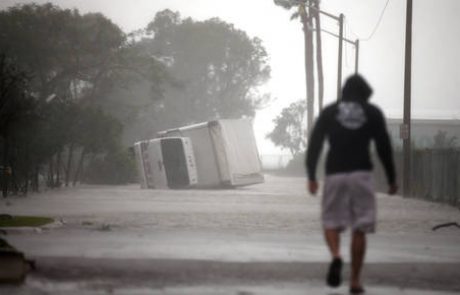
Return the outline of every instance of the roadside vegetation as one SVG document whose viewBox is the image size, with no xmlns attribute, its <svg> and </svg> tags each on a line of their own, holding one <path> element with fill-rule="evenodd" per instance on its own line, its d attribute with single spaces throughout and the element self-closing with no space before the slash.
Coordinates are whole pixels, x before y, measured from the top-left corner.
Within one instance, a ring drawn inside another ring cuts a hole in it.
<svg viewBox="0 0 460 295">
<path fill-rule="evenodd" d="M 108 18 L 99 13 L 82 14 L 77 10 L 63 9 L 51 4 L 25 4 L 11 7 L 0 12 L 0 181 L 3 197 L 13 194 L 25 194 L 30 191 L 89 183 L 121 184 L 136 181 L 133 155 L 129 148 L 136 141 L 155 137 L 156 131 L 221 118 L 253 117 L 256 109 L 260 108 L 271 98 L 258 89 L 270 76 L 267 54 L 259 38 L 251 38 L 244 32 L 217 18 L 201 21 L 181 17 L 179 13 L 168 10 L 158 12 L 147 26 L 134 32 L 125 33 Z"/>
<path fill-rule="evenodd" d="M 48 224 L 52 223 L 54 220 L 51 218 L 46 217 L 30 216 L 14 216 L 5 214 L 1 214 L 3 215 L 0 215 L 0 229 L 6 227 L 39 227 Z"/>
<path fill-rule="evenodd" d="M 460 147 L 457 137 L 449 134 L 445 131 L 440 130 L 430 138 L 419 138 L 419 141 L 424 143 L 423 148 L 416 140 L 412 143 L 411 196 L 427 200 L 445 203 L 455 206 L 460 207 Z M 304 101 L 298 101 L 281 110 L 280 114 L 273 120 L 275 127 L 273 131 L 266 135 L 276 146 L 290 151 L 292 158 L 286 166 L 280 170 L 271 172 L 279 175 L 300 176 L 305 176 L 305 162 L 306 136 L 305 119 L 306 107 Z M 375 152 L 373 151 L 372 156 L 375 167 L 375 183 L 378 191 L 386 192 L 387 186 L 385 175 Z M 397 173 L 399 178 L 398 183 L 402 183 L 402 148 L 396 148 L 394 154 Z M 325 152 L 319 160 L 318 175 L 323 176 L 324 171 Z"/>
</svg>

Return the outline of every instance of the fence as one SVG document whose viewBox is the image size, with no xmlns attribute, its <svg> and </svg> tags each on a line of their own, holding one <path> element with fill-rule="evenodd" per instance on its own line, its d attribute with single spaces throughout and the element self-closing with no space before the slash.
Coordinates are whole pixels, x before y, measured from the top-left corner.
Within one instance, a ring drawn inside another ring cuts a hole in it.
<svg viewBox="0 0 460 295">
<path fill-rule="evenodd" d="M 460 151 L 452 149 L 427 149 L 413 151 L 411 160 L 412 164 L 411 169 L 411 196 L 428 200 L 450 204 L 456 206 L 460 206 Z M 387 189 L 383 170 L 379 165 L 376 169 L 377 188 L 382 191 Z M 395 156 L 396 168 L 400 185 L 402 177 L 402 151 L 396 151 Z"/>
<path fill-rule="evenodd" d="M 424 149 L 412 151 L 411 160 L 412 164 L 411 171 L 411 196 L 415 198 L 445 203 L 455 206 L 460 207 L 460 150 L 452 149 Z M 286 166 L 291 159 L 291 156 L 281 155 L 262 155 L 261 160 L 264 169 L 269 170 L 286 168 Z M 377 190 L 381 192 L 386 192 L 388 187 L 384 171 L 374 152 L 373 155 L 373 162 L 375 166 L 375 177 Z M 398 184 L 402 185 L 402 170 L 403 156 L 401 150 L 396 150 L 394 155 Z M 299 168 L 294 170 L 300 176 L 305 176 L 303 157 L 299 157 L 297 165 Z M 317 176 L 323 176 L 322 168 L 324 164 L 324 157 L 319 160 Z"/>
</svg>

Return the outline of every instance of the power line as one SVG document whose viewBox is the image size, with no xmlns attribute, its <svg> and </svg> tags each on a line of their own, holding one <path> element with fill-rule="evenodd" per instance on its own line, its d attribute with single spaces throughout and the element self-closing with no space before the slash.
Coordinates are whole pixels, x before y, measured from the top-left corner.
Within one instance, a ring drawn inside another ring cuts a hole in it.
<svg viewBox="0 0 460 295">
<path fill-rule="evenodd" d="M 354 46 L 350 49 L 355 51 L 355 70 L 357 70 L 356 62 L 357 56 L 358 53 L 356 52 L 359 40 L 351 41 L 350 42 L 347 32 L 349 28 L 347 22 L 344 22 L 344 41 L 348 41 L 344 43 L 345 59 L 345 66 L 346 68 L 350 68 L 350 63 L 351 65 L 349 51 L 351 46 L 349 45 L 353 45 Z"/>
<path fill-rule="evenodd" d="M 358 37 L 360 36 L 352 31 L 348 23 L 348 27 L 353 35 L 357 36 L 360 40 L 361 41 L 368 41 L 373 37 L 377 30 L 380 25 L 390 0 L 387 0 L 384 7 L 381 12 L 378 20 L 371 33 L 368 37 L 364 38 L 360 38 Z"/>
</svg>

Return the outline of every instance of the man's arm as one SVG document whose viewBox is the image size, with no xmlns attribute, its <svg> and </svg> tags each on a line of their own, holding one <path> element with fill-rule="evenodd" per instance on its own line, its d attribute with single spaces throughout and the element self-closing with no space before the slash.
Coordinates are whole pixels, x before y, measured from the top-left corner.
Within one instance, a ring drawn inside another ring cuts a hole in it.
<svg viewBox="0 0 460 295">
<path fill-rule="evenodd" d="M 393 152 L 390 139 L 387 131 L 384 116 L 379 110 L 375 113 L 377 114 L 376 118 L 375 133 L 374 140 L 375 138 L 377 152 L 385 170 L 386 175 L 389 186 L 389 194 L 394 194 L 397 190 L 395 169 L 393 156 Z"/>
<path fill-rule="evenodd" d="M 314 126 L 309 140 L 308 145 L 306 156 L 306 168 L 308 176 L 309 182 L 309 190 L 312 194 L 316 193 L 318 186 L 316 178 L 316 168 L 322 148 L 326 133 L 326 125 L 324 112 L 321 113 Z"/>
</svg>

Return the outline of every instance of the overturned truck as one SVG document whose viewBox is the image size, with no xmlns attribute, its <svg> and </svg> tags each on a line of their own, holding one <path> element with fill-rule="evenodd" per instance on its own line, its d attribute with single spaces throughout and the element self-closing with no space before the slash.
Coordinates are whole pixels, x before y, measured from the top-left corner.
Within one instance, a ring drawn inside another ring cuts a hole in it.
<svg viewBox="0 0 460 295">
<path fill-rule="evenodd" d="M 194 186 L 197 182 L 197 173 L 190 138 L 174 137 L 169 138 L 160 138 L 137 142 L 135 143 L 134 147 L 139 178 L 142 188 L 155 188 L 159 189 L 174 188 L 181 188 Z"/>
<path fill-rule="evenodd" d="M 202 188 L 221 187 L 234 187 L 260 183 L 264 181 L 258 152 L 251 121 L 247 119 L 227 119 L 206 122 L 158 132 L 158 138 L 136 143 L 135 148 L 141 183 L 143 188 L 175 188 L 198 187 Z"/>
</svg>

